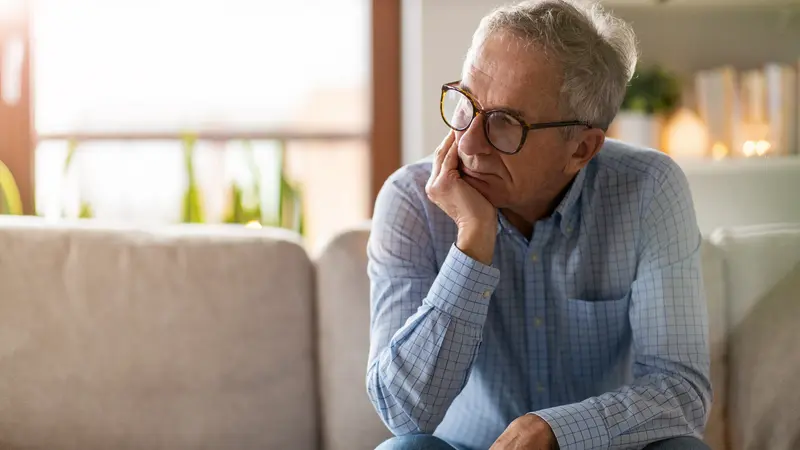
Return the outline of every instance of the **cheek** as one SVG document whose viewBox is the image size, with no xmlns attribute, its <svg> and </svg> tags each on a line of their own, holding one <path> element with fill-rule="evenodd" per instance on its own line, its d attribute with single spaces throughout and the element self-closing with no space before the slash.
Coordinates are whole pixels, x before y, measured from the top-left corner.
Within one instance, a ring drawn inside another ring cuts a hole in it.
<svg viewBox="0 0 800 450">
<path fill-rule="evenodd" d="M 563 172 L 566 162 L 555 153 L 546 153 L 543 148 L 526 148 L 519 154 L 504 158 L 504 164 L 509 175 L 507 182 L 512 193 L 529 193 L 548 185 L 552 179 L 557 178 Z"/>
</svg>

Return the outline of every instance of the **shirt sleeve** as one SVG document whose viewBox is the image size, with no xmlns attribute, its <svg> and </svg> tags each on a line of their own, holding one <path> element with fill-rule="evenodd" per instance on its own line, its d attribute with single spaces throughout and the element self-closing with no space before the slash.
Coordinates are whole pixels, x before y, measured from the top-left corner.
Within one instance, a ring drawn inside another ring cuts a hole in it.
<svg viewBox="0 0 800 450">
<path fill-rule="evenodd" d="M 416 198 L 390 179 L 378 196 L 368 248 L 368 271 L 371 287 L 370 350 L 366 382 L 369 398 L 383 421 L 394 434 L 431 433 L 441 423 L 447 410 L 466 383 L 481 342 L 483 326 L 487 315 L 489 301 L 499 281 L 499 270 L 470 258 L 453 245 L 439 270 L 437 264 L 429 227 L 421 206 L 421 199 Z"/>
<path fill-rule="evenodd" d="M 614 391 L 576 403 L 533 412 L 548 422 L 556 436 L 561 449 L 641 448 L 654 441 L 685 435 L 701 437 L 708 415 L 712 394 L 709 376 L 708 320 L 700 264 L 701 235 L 698 229 L 688 184 L 682 172 L 675 165 L 655 184 L 651 201 L 641 220 L 642 230 L 636 280 L 632 283 L 629 316 L 633 339 L 633 382 Z"/>
</svg>

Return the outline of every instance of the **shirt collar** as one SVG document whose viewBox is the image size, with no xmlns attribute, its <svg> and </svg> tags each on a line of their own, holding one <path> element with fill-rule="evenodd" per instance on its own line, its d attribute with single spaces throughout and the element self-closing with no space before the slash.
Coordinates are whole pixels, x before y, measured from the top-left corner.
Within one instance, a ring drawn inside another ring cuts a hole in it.
<svg viewBox="0 0 800 450">
<path fill-rule="evenodd" d="M 569 236 L 574 229 L 579 217 L 579 209 L 577 205 L 581 195 L 586 176 L 586 169 L 584 168 L 578 172 L 566 194 L 554 212 L 554 216 L 558 216 L 560 220 L 559 226 L 561 231 L 565 236 Z M 514 229 L 508 220 L 502 213 L 498 211 L 497 218 L 497 231 L 498 236 L 504 229 L 510 230 Z"/>
<path fill-rule="evenodd" d="M 569 236 L 574 229 L 579 217 L 580 210 L 577 206 L 584 186 L 586 175 L 586 167 L 578 172 L 568 191 L 556 209 L 554 215 L 560 216 L 560 229 L 565 236 Z"/>
</svg>

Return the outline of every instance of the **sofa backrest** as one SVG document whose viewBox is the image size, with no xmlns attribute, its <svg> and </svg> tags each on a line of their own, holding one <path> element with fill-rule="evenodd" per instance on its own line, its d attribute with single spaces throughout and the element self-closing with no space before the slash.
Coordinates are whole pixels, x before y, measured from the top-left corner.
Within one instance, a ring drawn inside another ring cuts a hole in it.
<svg viewBox="0 0 800 450">
<path fill-rule="evenodd" d="M 37 219 L 1 219 L 0 230 L 0 447 L 11 449 L 170 449 L 235 448 L 239 449 L 318 448 L 312 332 L 313 268 L 296 236 L 274 230 L 251 230 L 240 227 L 182 226 L 142 230 L 93 226 L 91 222 L 51 224 Z"/>
<path fill-rule="evenodd" d="M 369 232 L 369 223 L 336 236 L 316 258 L 318 295 L 317 302 L 319 365 L 322 418 L 322 441 L 324 450 L 363 450 L 372 449 L 392 435 L 381 421 L 367 397 L 365 381 L 369 348 L 369 325 L 370 315 L 369 282 L 366 272 L 367 261 L 366 248 Z"/>
<path fill-rule="evenodd" d="M 727 416 L 728 442 L 732 450 L 759 449 L 784 450 L 800 448 L 800 310 L 800 224 L 775 225 L 717 230 L 710 239 L 724 256 L 728 359 Z"/>
<path fill-rule="evenodd" d="M 389 435 L 366 397 L 365 386 L 366 359 L 369 346 L 369 283 L 366 273 L 366 245 L 369 235 L 368 223 L 357 229 L 347 231 L 335 238 L 316 261 L 318 273 L 318 306 L 321 390 L 323 394 L 323 440 L 326 450 L 373 448 Z M 727 363 L 727 314 L 723 251 L 705 239 L 702 249 L 702 265 L 709 320 L 709 334 L 712 360 L 711 377 L 715 392 L 714 401 L 705 433 L 705 441 L 714 449 L 725 449 L 728 431 L 726 422 L 728 370 Z"/>
</svg>

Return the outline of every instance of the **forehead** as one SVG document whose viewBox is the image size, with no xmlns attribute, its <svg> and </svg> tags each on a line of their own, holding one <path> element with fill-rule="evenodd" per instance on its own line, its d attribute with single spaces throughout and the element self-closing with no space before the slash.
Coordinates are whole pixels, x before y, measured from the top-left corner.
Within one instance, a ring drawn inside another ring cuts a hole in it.
<svg viewBox="0 0 800 450">
<path fill-rule="evenodd" d="M 556 112 L 558 105 L 558 95 L 561 84 L 561 77 L 557 65 L 547 58 L 545 54 L 534 46 L 527 46 L 514 36 L 497 33 L 486 38 L 483 44 L 465 62 L 463 70 L 463 84 L 473 92 L 483 108 L 489 109 L 498 108 L 508 108 L 523 112 L 526 120 L 535 121 Z"/>
</svg>

